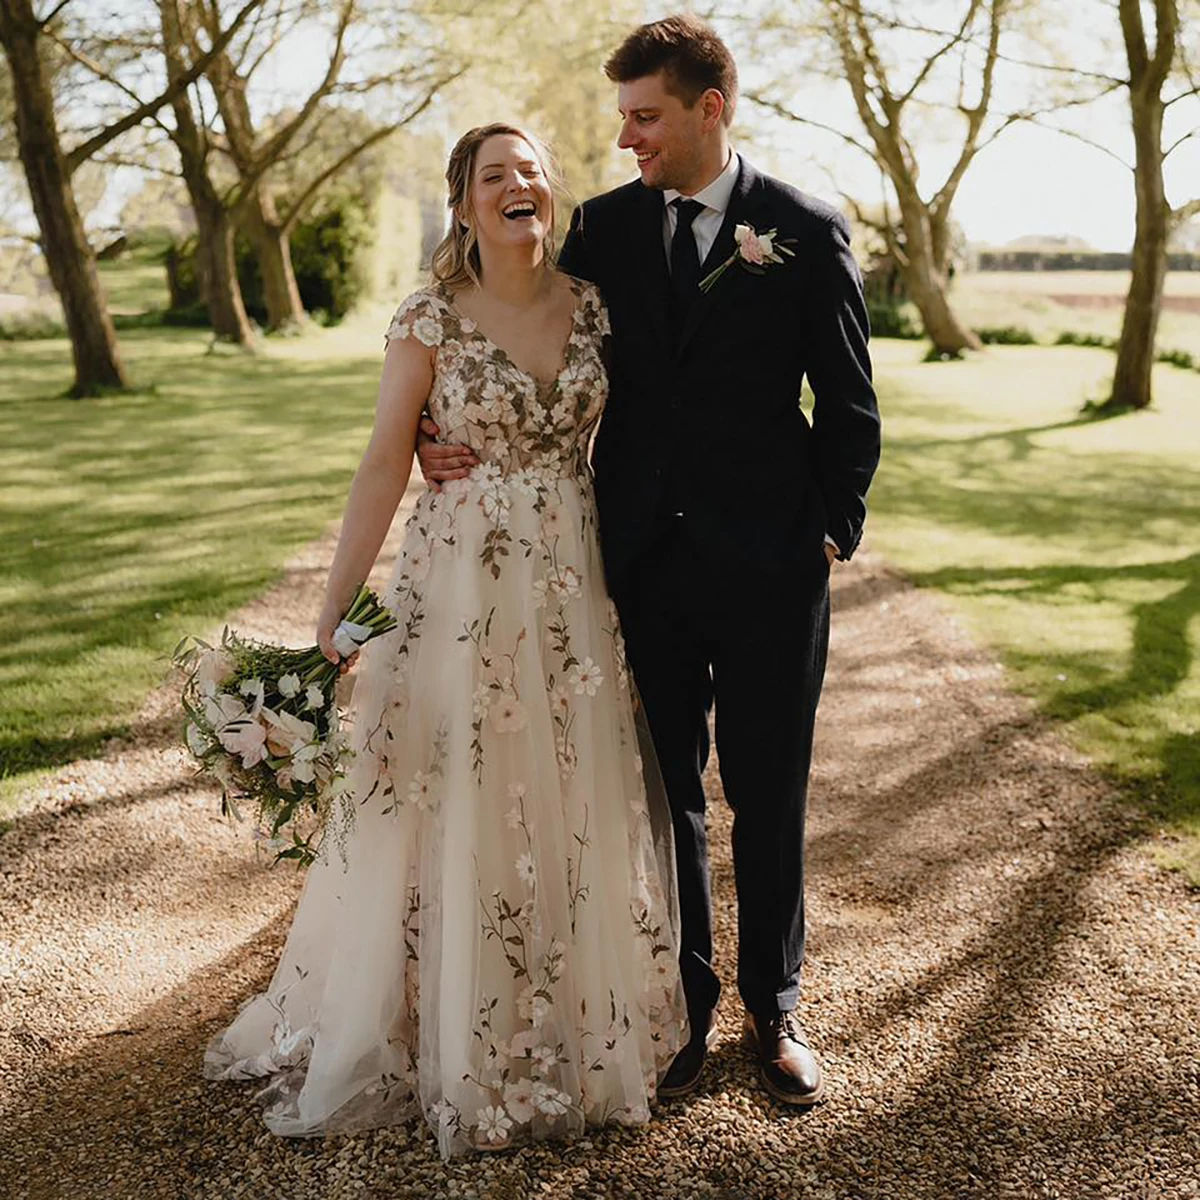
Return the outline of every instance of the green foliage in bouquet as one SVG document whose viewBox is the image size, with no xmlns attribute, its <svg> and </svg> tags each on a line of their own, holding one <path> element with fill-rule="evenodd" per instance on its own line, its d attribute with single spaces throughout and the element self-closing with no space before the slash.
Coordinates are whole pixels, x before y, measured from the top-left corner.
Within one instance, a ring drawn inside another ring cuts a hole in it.
<svg viewBox="0 0 1200 1200">
<path fill-rule="evenodd" d="M 173 654 L 174 663 L 185 673 L 181 702 L 187 718 L 185 741 L 201 772 L 222 784 L 222 813 L 241 820 L 240 803 L 249 801 L 276 851 L 276 860 L 291 859 L 303 866 L 315 861 L 332 800 L 339 794 L 349 753 L 334 696 L 340 667 L 326 659 L 319 648 L 290 649 L 244 638 L 226 628 L 217 648 L 193 636 L 182 639 Z M 338 630 L 339 652 L 344 654 L 395 627 L 396 621 L 371 590 L 361 586 Z"/>
</svg>

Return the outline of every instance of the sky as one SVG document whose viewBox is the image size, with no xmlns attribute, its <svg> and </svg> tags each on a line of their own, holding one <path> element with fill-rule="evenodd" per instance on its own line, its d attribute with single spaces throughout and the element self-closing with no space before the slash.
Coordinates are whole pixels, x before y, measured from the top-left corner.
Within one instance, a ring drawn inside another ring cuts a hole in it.
<svg viewBox="0 0 1200 1200">
<path fill-rule="evenodd" d="M 1024 123 L 1013 125 L 973 161 L 954 204 L 955 217 L 972 243 L 997 246 L 1028 234 L 1079 237 L 1100 250 L 1128 251 L 1133 241 L 1135 208 L 1132 171 L 1098 149 L 1048 129 Z M 750 135 L 741 148 L 766 170 L 841 207 L 840 189 L 866 201 L 880 195 L 878 169 L 867 159 L 829 134 L 779 119 L 743 99 L 736 128 Z M 788 97 L 794 109 L 863 136 L 845 81 L 820 80 L 798 66 L 793 75 L 809 81 Z M 1074 128 L 1132 163 L 1127 96 L 1123 89 L 1091 108 L 1071 114 Z M 1099 52 L 1088 24 L 1107 8 L 1096 0 L 1056 9 L 1061 42 L 1088 61 Z M 1167 168 L 1168 198 L 1179 203 L 1200 191 L 1200 136 L 1176 152 Z M 316 78 L 326 47 L 321 37 L 296 36 L 290 50 L 288 71 L 270 78 L 271 92 L 286 88 L 288 79 Z M 737 27 L 717 20 L 717 27 L 737 50 L 744 91 L 763 83 L 759 62 L 767 59 L 776 78 L 783 45 L 756 53 L 738 45 Z M 914 136 L 921 153 L 923 180 L 940 184 L 955 154 L 934 135 L 923 135 L 918 113 Z M 1011 68 L 998 86 L 1015 105 L 1044 88 L 1046 76 Z M 904 6 L 931 23 L 962 8 L 959 0 L 924 0 Z M 1200 97 L 1174 110 L 1173 127 L 1200 128 Z M 455 135 L 453 113 L 441 112 L 442 124 Z M 1038 47 L 1023 46 L 1024 54 L 1045 61 Z M 614 87 L 612 113 L 614 138 L 619 125 Z M 924 54 L 928 43 L 920 41 L 911 51 Z M 739 0 L 743 11 L 756 0 Z M 630 179 L 637 174 L 630 155 Z M 497 112 L 495 120 L 513 115 Z"/>
<path fill-rule="evenodd" d="M 1044 128 L 1017 123 L 977 156 L 966 175 L 954 206 L 954 216 L 972 243 L 997 246 L 1026 235 L 1073 236 L 1103 250 L 1129 250 L 1135 229 L 1132 171 L 1101 151 Z M 744 99 L 739 109 L 735 144 L 764 169 L 841 207 L 840 189 L 868 202 L 880 196 L 878 170 L 869 160 L 828 133 L 769 116 Z M 326 36 L 296 29 L 273 69 L 269 62 L 258 77 L 260 100 L 277 106 L 311 86 L 325 68 Z M 791 75 L 805 82 L 801 87 L 772 86 L 794 112 L 814 116 L 862 137 L 845 82 L 823 79 L 798 67 Z M 1092 108 L 1073 114 L 1074 127 L 1130 162 L 1132 153 L 1126 95 L 1122 90 Z M 954 131 L 924 128 L 918 112 L 913 135 L 919 149 L 925 194 L 942 181 L 955 149 L 940 135 Z M 1200 189 L 1200 140 L 1199 136 L 1178 150 L 1168 165 L 1168 198 L 1177 204 Z M 738 48 L 744 90 L 763 85 L 767 65 L 775 82 L 781 75 L 773 48 L 757 53 Z M 1068 11 L 1067 46 L 1077 37 L 1081 56 L 1094 50 L 1081 23 L 1107 8 L 1094 0 Z M 140 180 L 126 171 L 95 215 L 98 224 L 114 224 L 124 199 Z M 1173 129 L 1200 128 L 1200 98 L 1193 98 L 1172 110 Z M 1007 81 L 1011 99 L 1040 85 L 1026 73 L 1011 69 Z M 940 9 L 957 9 L 959 0 L 922 0 L 915 10 L 931 21 Z M 436 119 L 451 138 L 457 130 L 454 112 L 442 108 Z M 717 24 L 736 47 L 736 27 L 724 28 Z M 618 127 L 614 87 L 612 117 L 614 138 Z M 629 177 L 637 174 L 629 157 Z M 496 120 L 513 116 L 498 111 Z"/>
</svg>

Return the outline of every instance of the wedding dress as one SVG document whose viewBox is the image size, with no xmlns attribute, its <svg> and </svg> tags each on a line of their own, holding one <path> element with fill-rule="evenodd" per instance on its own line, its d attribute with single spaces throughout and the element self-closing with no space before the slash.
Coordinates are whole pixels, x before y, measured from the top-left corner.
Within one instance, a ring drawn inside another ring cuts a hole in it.
<svg viewBox="0 0 1200 1200">
<path fill-rule="evenodd" d="M 608 317 L 593 285 L 573 283 L 576 309 L 560 372 L 549 385 L 527 374 L 455 307 L 451 292 L 439 286 L 416 292 L 401 305 L 386 333 L 437 348 L 429 408 L 446 440 L 470 444 L 482 462 L 470 474 L 418 499 L 385 599 L 399 626 L 364 649 L 357 684 L 349 785 L 305 886 L 281 961 L 266 992 L 250 1000 L 207 1050 L 204 1074 L 217 1080 L 268 1076 L 266 1122 L 275 1133 L 291 1137 L 375 1127 L 424 1113 L 444 1155 L 580 1133 L 588 1125 L 647 1122 L 658 1081 L 688 1036 L 678 968 L 678 913 L 670 823 L 648 738 L 637 719 L 616 611 L 605 593 L 587 448 L 608 392 L 600 351 Z"/>
</svg>

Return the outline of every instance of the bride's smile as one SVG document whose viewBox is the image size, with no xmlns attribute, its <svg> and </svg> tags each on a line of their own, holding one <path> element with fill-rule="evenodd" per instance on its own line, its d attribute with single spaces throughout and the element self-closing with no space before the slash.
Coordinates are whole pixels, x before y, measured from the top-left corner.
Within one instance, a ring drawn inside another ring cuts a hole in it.
<svg viewBox="0 0 1200 1200">
<path fill-rule="evenodd" d="M 513 135 L 498 135 L 488 139 L 476 168 L 465 210 L 457 215 L 468 227 L 473 224 L 476 237 L 484 245 L 492 245 L 499 249 L 518 247 L 536 248 L 547 238 L 552 224 L 553 198 L 549 183 L 533 149 L 524 139 Z"/>
</svg>

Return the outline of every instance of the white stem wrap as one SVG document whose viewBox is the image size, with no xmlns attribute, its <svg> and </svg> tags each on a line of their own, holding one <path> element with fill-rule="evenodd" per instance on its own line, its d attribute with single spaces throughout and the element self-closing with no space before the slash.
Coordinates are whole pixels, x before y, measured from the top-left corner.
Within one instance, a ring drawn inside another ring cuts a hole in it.
<svg viewBox="0 0 1200 1200">
<path fill-rule="evenodd" d="M 366 642 L 373 632 L 372 627 L 343 620 L 334 631 L 332 642 L 333 647 L 341 657 L 348 658 L 353 654 Z"/>
</svg>

